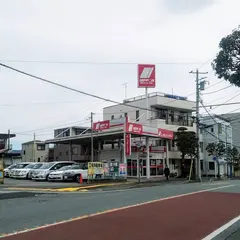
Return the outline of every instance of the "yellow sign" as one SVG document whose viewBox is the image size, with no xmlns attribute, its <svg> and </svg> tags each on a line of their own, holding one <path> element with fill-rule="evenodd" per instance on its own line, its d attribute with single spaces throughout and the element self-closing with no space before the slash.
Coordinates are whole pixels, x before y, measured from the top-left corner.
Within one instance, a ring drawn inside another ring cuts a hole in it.
<svg viewBox="0 0 240 240">
<path fill-rule="evenodd" d="M 98 174 L 102 174 L 104 173 L 104 169 L 103 164 L 102 162 L 88 162 L 88 175 L 92 176 Z"/>
</svg>

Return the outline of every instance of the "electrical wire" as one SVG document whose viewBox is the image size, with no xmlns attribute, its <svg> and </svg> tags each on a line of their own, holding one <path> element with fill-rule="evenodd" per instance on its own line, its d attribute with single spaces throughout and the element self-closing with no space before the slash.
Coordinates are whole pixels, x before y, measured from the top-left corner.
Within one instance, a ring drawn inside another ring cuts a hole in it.
<svg viewBox="0 0 240 240">
<path fill-rule="evenodd" d="M 107 102 L 111 102 L 111 103 L 123 105 L 138 109 L 146 110 L 154 112 L 154 110 L 148 109 L 141 107 L 139 107 L 132 105 L 124 103 L 122 103 L 109 99 L 92 94 L 66 86 L 66 85 L 61 84 L 45 79 L 34 75 L 20 70 L 7 65 L 2 63 L 0 63 L 0 66 L 11 70 L 19 73 L 30 77 L 56 86 L 67 89 L 71 91 L 77 92 L 81 94 L 85 95 L 102 100 Z M 165 104 L 171 103 L 176 101 L 179 99 L 173 99 L 169 101 L 164 103 Z M 207 89 L 218 84 L 218 83 L 215 84 L 207 88 L 205 89 Z M 195 93 L 191 93 L 193 94 L 188 95 L 188 97 L 194 95 L 195 95 Z"/>
<path fill-rule="evenodd" d="M 229 86 L 222 88 L 212 92 L 205 93 L 201 94 L 203 95 L 213 94 L 219 92 L 228 88 L 232 87 L 232 85 L 229 85 Z"/>
</svg>

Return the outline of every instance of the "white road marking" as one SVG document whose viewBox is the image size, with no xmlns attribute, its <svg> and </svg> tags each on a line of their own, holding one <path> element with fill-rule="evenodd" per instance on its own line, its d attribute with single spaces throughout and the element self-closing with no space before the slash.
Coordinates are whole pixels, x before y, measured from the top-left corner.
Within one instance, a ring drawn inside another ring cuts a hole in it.
<svg viewBox="0 0 240 240">
<path fill-rule="evenodd" d="M 196 194 L 205 192 L 212 191 L 224 188 L 232 187 L 236 185 L 224 185 L 226 186 L 222 186 L 208 189 L 196 191 L 194 192 L 183 194 L 158 199 L 136 204 L 109 210 L 104 211 L 97 213 L 86 215 L 75 218 L 69 219 L 70 220 L 65 220 L 58 222 L 41 226 L 35 227 L 28 229 L 7 234 L 4 234 L 0 235 L 0 238 L 6 238 L 12 236 L 21 234 L 29 232 L 43 229 L 59 225 L 71 222 L 76 221 L 87 218 L 105 214 L 127 209 L 145 205 L 157 202 L 161 202 L 161 201 L 173 199 Z"/>
<path fill-rule="evenodd" d="M 228 228 L 232 226 L 235 223 L 240 220 L 240 214 L 239 216 L 233 219 L 227 223 L 216 230 L 201 240 L 211 240 L 217 236 Z"/>
</svg>

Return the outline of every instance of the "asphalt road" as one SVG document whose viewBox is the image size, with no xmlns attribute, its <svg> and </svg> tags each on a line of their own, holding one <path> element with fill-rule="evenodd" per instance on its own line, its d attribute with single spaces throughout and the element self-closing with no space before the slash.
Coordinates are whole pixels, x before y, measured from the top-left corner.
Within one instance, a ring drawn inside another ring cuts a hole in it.
<svg viewBox="0 0 240 240">
<path fill-rule="evenodd" d="M 240 199 L 240 181 L 232 181 L 208 183 L 178 184 L 173 184 L 136 189 L 113 191 L 78 193 L 53 193 L 24 198 L 17 198 L 5 200 L 0 200 L 0 235 L 10 233 L 70 219 L 127 206 L 189 193 L 216 188 L 218 189 L 205 193 L 193 194 L 195 195 L 171 199 L 156 203 L 152 203 L 140 207 L 134 207 L 135 211 L 126 213 L 126 210 L 121 210 L 122 215 L 115 215 L 107 217 L 107 214 L 102 215 L 104 219 L 105 228 L 95 230 L 95 231 L 106 232 L 111 235 L 111 224 L 118 219 L 122 220 L 115 225 L 121 226 L 123 232 L 128 232 L 126 224 L 122 227 L 123 221 L 135 220 L 128 225 L 131 229 L 127 239 L 136 239 L 136 232 L 143 234 L 138 236 L 138 239 L 145 239 L 144 234 L 138 226 L 142 222 L 147 220 L 146 224 L 151 224 L 155 225 L 155 229 L 156 239 L 179 239 L 192 240 L 190 232 L 195 231 L 194 227 L 190 227 L 191 222 L 202 224 L 206 227 L 212 224 L 211 229 L 207 228 L 204 230 L 206 235 L 215 230 L 214 228 L 219 227 L 238 213 Z M 95 227 L 100 226 L 100 223 L 94 225 L 91 219 L 96 219 L 96 216 L 88 219 L 79 220 L 78 227 L 71 226 L 66 230 L 65 237 L 63 235 L 52 237 L 50 232 L 43 237 L 44 231 L 38 233 L 39 239 L 56 239 L 60 240 L 63 239 L 78 238 L 78 234 L 84 230 L 89 232 L 93 232 Z M 189 224 L 189 239 L 181 230 L 184 238 L 181 238 L 179 234 L 174 238 L 165 237 L 159 238 L 159 227 L 162 223 L 162 232 L 167 229 L 167 233 L 171 233 L 177 231 L 179 223 L 183 222 L 184 226 L 180 224 L 182 228 Z M 19 239 L 32 239 L 39 240 L 35 237 L 21 234 L 14 237 L 7 237 L 6 240 Z M 106 237 L 102 238 L 98 233 L 98 238 L 87 238 L 90 239 L 111 239 Z M 61 232 L 67 224 L 62 224 L 58 232 Z M 174 214 L 171 219 L 168 219 L 173 212 Z M 201 232 L 201 224 L 197 229 Z M 79 230 L 81 223 L 84 228 Z M 200 203 L 201 209 L 196 205 Z M 185 219 L 190 223 L 184 223 Z M 220 216 L 213 216 L 214 213 Z M 235 186 L 226 187 L 233 184 Z M 148 239 L 153 239 L 149 235 Z M 191 217 L 196 215 L 195 219 Z M 151 223 L 151 217 L 154 222 Z M 115 237 L 114 239 L 123 239 Z M 157 222 L 161 220 L 161 224 Z M 170 221 L 169 225 L 165 225 Z M 206 221 L 210 221 L 208 225 Z M 76 235 L 71 236 L 71 233 Z M 152 209 L 154 204 L 154 211 Z"/>
</svg>

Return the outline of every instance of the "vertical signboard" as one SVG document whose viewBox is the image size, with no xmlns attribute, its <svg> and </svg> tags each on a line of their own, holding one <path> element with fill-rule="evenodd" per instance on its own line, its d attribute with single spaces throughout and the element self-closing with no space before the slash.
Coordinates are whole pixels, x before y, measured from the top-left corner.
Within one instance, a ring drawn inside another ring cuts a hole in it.
<svg viewBox="0 0 240 240">
<path fill-rule="evenodd" d="M 120 164 L 119 167 L 119 176 L 123 177 L 127 177 L 127 169 L 126 164 Z"/>
<path fill-rule="evenodd" d="M 130 156 L 131 154 L 131 134 L 127 134 L 126 132 L 125 139 L 125 152 L 126 156 Z"/>
<path fill-rule="evenodd" d="M 149 64 L 138 64 L 138 88 L 155 88 L 156 86 L 155 69 L 155 65 Z"/>
</svg>

